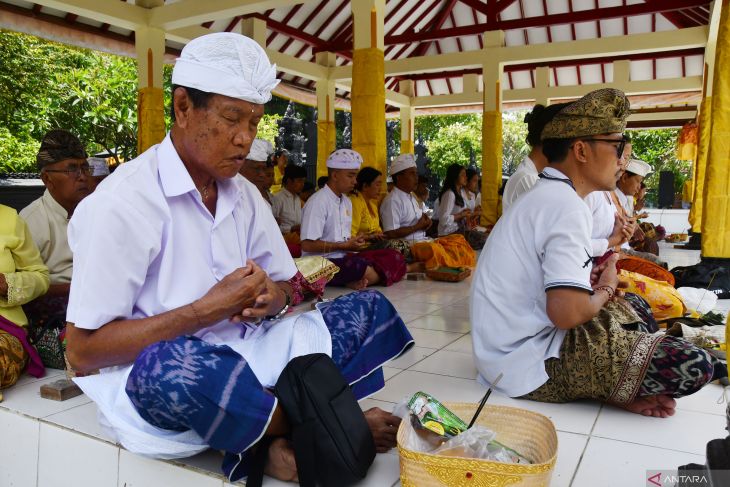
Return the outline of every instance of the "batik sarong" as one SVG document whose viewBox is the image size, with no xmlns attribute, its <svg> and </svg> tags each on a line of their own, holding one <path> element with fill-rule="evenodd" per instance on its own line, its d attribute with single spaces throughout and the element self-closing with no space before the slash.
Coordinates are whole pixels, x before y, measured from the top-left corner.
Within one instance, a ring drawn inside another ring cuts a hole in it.
<svg viewBox="0 0 730 487">
<path fill-rule="evenodd" d="M 263 387 L 244 358 L 227 346 L 207 343 L 195 337 L 186 336 L 151 345 L 142 352 L 135 362 L 126 384 L 126 393 L 141 416 L 153 426 L 174 431 L 194 430 L 212 448 L 225 451 L 224 470 L 230 479 L 235 481 L 246 475 L 248 456 L 244 453 L 263 436 L 275 405 L 274 395 Z M 401 354 L 413 344 L 413 339 L 391 303 L 378 291 L 366 290 L 339 297 L 321 308 L 322 316 L 331 335 L 333 360 L 351 386 L 356 398 L 361 399 L 384 387 L 382 365 Z"/>
<path fill-rule="evenodd" d="M 0 330 L 0 389 L 4 389 L 13 385 L 17 382 L 21 375 L 28 359 L 28 355 L 25 351 L 19 339 L 7 332 Z"/>
<path fill-rule="evenodd" d="M 666 394 L 678 397 L 694 392 L 711 379 L 714 373 L 712 361 L 704 351 L 685 342 L 668 341 L 666 336 L 626 330 L 640 319 L 630 306 L 618 301 L 608 303 L 595 318 L 585 324 L 569 330 L 562 344 L 559 358 L 552 358 L 545 361 L 545 368 L 549 378 L 545 384 L 523 397 L 527 399 L 546 402 L 566 402 L 581 399 L 595 399 L 620 405 L 629 404 L 642 395 Z M 686 357 L 691 355 L 696 359 L 692 367 L 685 367 Z M 679 344 L 686 353 L 683 357 L 673 352 Z"/>
<path fill-rule="evenodd" d="M 389 286 L 396 282 L 400 281 L 406 273 L 406 261 L 404 255 L 392 249 L 382 249 L 378 250 L 367 250 L 356 253 L 348 253 L 344 257 L 329 259 L 340 268 L 340 272 L 336 273 L 329 285 L 338 286 L 344 286 L 352 282 L 362 279 L 368 266 L 371 266 L 376 272 L 380 278 L 379 284 Z"/>
</svg>

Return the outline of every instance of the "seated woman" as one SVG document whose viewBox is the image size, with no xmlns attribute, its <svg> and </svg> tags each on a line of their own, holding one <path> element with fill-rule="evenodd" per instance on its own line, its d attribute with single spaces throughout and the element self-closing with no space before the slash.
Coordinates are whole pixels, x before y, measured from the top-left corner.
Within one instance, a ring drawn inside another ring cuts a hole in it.
<svg viewBox="0 0 730 487">
<path fill-rule="evenodd" d="M 432 222 L 413 193 L 417 185 L 418 177 L 414 154 L 400 154 L 391 165 L 391 173 L 395 187 L 384 199 L 380 207 L 380 215 L 385 237 L 389 239 L 401 239 L 410 243 L 411 260 L 418 262 L 423 262 L 426 269 L 434 269 L 440 267 L 474 267 L 476 260 L 475 253 L 461 234 L 453 234 L 433 240 L 426 237 L 426 231 L 432 226 Z"/>
<path fill-rule="evenodd" d="M 466 176 L 465 199 L 466 207 L 472 211 L 472 216 L 478 224 L 478 220 L 481 215 L 481 203 L 480 180 L 479 171 L 469 166 L 466 171 Z"/>
<path fill-rule="evenodd" d="M 364 236 L 369 243 L 367 248 L 371 250 L 384 249 L 393 249 L 403 254 L 407 261 L 411 259 L 410 242 L 405 240 L 385 238 L 380 223 L 378 204 L 382 182 L 382 173 L 373 167 L 365 167 L 358 172 L 355 189 L 349 195 L 353 206 L 351 235 Z M 423 263 L 408 263 L 406 272 L 412 272 L 423 270 Z"/>
<path fill-rule="evenodd" d="M 466 206 L 466 184 L 467 180 L 466 169 L 458 164 L 453 164 L 448 167 L 446 176 L 439 197 L 439 203 L 437 212 L 438 218 L 438 236 L 444 236 L 456 233 L 462 233 L 473 249 L 479 250 L 483 247 L 487 237 L 487 233 L 474 230 L 474 223 L 471 219 L 473 211 Z"/>
<path fill-rule="evenodd" d="M 44 369 L 36 352 L 28 342 L 25 328 L 29 323 L 21 306 L 42 295 L 48 290 L 50 281 L 48 268 L 44 265 L 38 249 L 32 239 L 25 221 L 20 218 L 15 210 L 5 205 L 0 205 L 0 390 L 14 385 L 27 365 L 30 374 L 40 378 L 44 373 Z"/>
<path fill-rule="evenodd" d="M 369 285 L 380 283 L 388 286 L 402 279 L 407 271 L 405 257 L 400 253 L 391 249 L 368 250 L 368 243 L 374 236 L 352 235 L 353 204 L 346 195 L 354 189 L 357 175 L 363 158 L 357 152 L 347 149 L 341 149 L 331 153 L 327 160 L 328 180 L 324 187 L 309 199 L 303 210 L 301 232 L 301 242 L 303 255 L 321 255 L 332 261 L 340 270 L 330 282 L 330 285 L 350 287 L 354 289 L 361 289 Z"/>
</svg>

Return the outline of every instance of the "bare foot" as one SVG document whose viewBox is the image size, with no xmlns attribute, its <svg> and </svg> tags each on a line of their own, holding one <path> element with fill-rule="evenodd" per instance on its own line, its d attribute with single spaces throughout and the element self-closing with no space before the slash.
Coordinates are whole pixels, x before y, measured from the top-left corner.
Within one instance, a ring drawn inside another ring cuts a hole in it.
<svg viewBox="0 0 730 487">
<path fill-rule="evenodd" d="M 267 462 L 264 473 L 269 476 L 279 480 L 293 482 L 298 482 L 298 477 L 294 452 L 286 439 L 282 438 L 275 438 L 269 447 Z"/>
<path fill-rule="evenodd" d="M 423 262 L 414 262 L 410 264 L 407 264 L 407 271 L 408 273 L 415 272 L 424 272 L 425 270 L 425 263 Z"/>
<path fill-rule="evenodd" d="M 367 287 L 369 283 L 367 279 L 366 278 L 362 278 L 362 279 L 348 283 L 347 286 L 348 287 L 355 290 L 359 290 L 363 289 Z"/>
<path fill-rule="evenodd" d="M 377 453 L 385 453 L 396 445 L 396 435 L 401 419 L 377 407 L 373 407 L 364 413 L 375 442 Z"/>
<path fill-rule="evenodd" d="M 676 400 L 666 395 L 656 395 L 636 398 L 632 403 L 618 406 L 631 412 L 651 417 L 664 418 L 674 415 L 676 406 Z"/>
</svg>

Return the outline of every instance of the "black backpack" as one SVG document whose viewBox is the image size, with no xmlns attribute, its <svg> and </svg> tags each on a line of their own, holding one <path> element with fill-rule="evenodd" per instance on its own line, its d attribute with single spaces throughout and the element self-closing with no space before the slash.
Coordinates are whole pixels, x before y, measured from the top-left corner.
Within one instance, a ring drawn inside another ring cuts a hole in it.
<svg viewBox="0 0 730 487">
<path fill-rule="evenodd" d="M 274 392 L 291 425 L 291 440 L 295 454 L 300 486 L 305 487 L 344 487 L 362 480 L 375 458 L 376 450 L 372 435 L 364 415 L 348 384 L 330 357 L 324 354 L 310 354 L 292 359 L 282 372 L 275 386 Z M 266 455 L 261 456 L 247 480 L 247 486 L 252 487 L 260 486 Z M 267 451 L 268 445 L 262 444 L 259 449 Z"/>
<path fill-rule="evenodd" d="M 675 288 L 692 287 L 706 289 L 716 294 L 719 299 L 726 299 L 730 298 L 730 269 L 708 259 L 692 266 L 672 268 L 671 272 L 675 278 Z"/>
</svg>

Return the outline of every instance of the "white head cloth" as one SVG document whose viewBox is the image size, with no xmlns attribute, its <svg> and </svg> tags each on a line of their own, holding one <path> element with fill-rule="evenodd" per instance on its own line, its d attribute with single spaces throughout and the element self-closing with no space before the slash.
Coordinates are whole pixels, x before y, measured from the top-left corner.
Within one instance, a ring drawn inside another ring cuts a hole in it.
<svg viewBox="0 0 730 487">
<path fill-rule="evenodd" d="M 253 142 L 250 149 L 249 153 L 246 157 L 246 159 L 254 161 L 262 162 L 266 161 L 269 156 L 273 153 L 273 148 L 271 143 L 263 139 L 256 138 Z"/>
<path fill-rule="evenodd" d="M 395 158 L 391 164 L 390 171 L 390 175 L 396 174 L 410 168 L 414 168 L 417 167 L 415 158 L 414 154 L 406 153 L 402 154 Z"/>
<path fill-rule="evenodd" d="M 194 39 L 185 46 L 175 64 L 172 75 L 173 84 L 236 98 L 256 104 L 263 104 L 271 100 L 271 90 L 280 82 L 276 78 L 276 66 L 271 64 L 265 52 L 258 43 L 249 38 L 239 34 L 226 32 L 203 35 Z"/>
<path fill-rule="evenodd" d="M 87 161 L 91 169 L 91 176 L 108 176 L 110 173 L 107 162 L 104 158 L 94 157 L 89 157 Z"/>
<path fill-rule="evenodd" d="M 363 162 L 362 156 L 356 151 L 348 149 L 340 149 L 331 153 L 326 160 L 326 167 L 335 169 L 358 170 Z"/>
<path fill-rule="evenodd" d="M 626 167 L 626 172 L 632 173 L 640 176 L 645 177 L 650 173 L 652 169 L 650 165 L 643 161 L 636 159 L 631 159 Z"/>
</svg>

